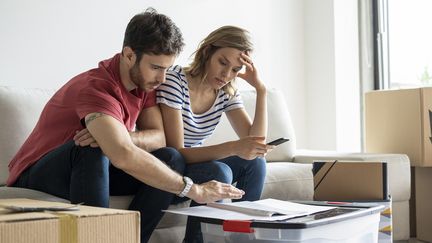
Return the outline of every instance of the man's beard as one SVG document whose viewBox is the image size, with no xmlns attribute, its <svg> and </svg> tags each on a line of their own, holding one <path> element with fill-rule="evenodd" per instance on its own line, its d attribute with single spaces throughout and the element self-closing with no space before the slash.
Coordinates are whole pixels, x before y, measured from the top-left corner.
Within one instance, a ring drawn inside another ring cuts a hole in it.
<svg viewBox="0 0 432 243">
<path fill-rule="evenodd" d="M 144 91 L 145 91 L 144 82 L 144 78 L 143 80 L 142 74 L 140 70 L 139 65 L 135 64 L 134 65 L 129 71 L 129 75 L 132 82 L 139 88 Z"/>
</svg>

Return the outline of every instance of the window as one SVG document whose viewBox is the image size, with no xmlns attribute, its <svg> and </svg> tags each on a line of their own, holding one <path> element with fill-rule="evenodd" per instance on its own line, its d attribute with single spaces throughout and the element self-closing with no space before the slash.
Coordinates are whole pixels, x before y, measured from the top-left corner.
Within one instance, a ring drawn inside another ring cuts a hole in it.
<svg viewBox="0 0 432 243">
<path fill-rule="evenodd" d="M 376 13 L 384 18 L 381 23 L 382 29 L 378 28 L 377 36 L 379 44 L 379 36 L 383 34 L 383 40 L 382 45 L 378 44 L 375 50 L 377 57 L 382 63 L 377 63 L 376 69 L 379 73 L 376 77 L 380 78 L 380 84 L 377 88 L 381 89 L 392 88 L 390 89 L 419 87 L 424 86 L 432 86 L 432 31 L 430 25 L 432 22 L 432 14 L 430 14 L 432 7 L 432 1 L 428 0 L 381 0 L 375 5 Z M 379 54 L 383 54 L 382 58 Z"/>
</svg>

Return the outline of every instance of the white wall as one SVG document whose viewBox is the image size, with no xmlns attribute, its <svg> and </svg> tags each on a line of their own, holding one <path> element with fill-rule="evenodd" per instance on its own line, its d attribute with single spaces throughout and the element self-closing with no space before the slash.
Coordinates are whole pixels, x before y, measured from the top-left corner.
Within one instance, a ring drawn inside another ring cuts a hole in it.
<svg viewBox="0 0 432 243">
<path fill-rule="evenodd" d="M 305 20 L 305 76 L 307 104 L 307 126 L 308 148 L 321 149 L 334 149 L 336 146 L 336 122 L 335 71 L 335 46 L 334 48 L 335 39 L 334 35 L 333 0 L 306 0 L 304 16 Z"/>
<path fill-rule="evenodd" d="M 358 1 L 334 0 L 335 38 L 335 57 L 336 74 L 335 78 L 336 94 L 336 125 L 337 129 L 336 134 L 336 149 L 340 151 L 351 151 L 353 150 L 360 151 L 361 147 L 361 115 L 360 82 L 360 58 L 359 41 L 358 16 Z"/>
<path fill-rule="evenodd" d="M 306 119 L 307 125 L 307 148 L 314 149 L 346 151 L 353 151 L 357 152 L 361 150 L 359 71 L 359 58 L 357 12 L 357 0 L 304 0 L 305 62 L 305 74 L 307 109 Z"/>
<path fill-rule="evenodd" d="M 185 0 L 179 1 L 169 0 L 77 0 L 73 1 L 57 0 L 1 0 L 0 5 L 0 85 L 10 85 L 22 87 L 51 87 L 58 88 L 75 75 L 96 66 L 98 61 L 110 57 L 121 50 L 123 36 L 126 25 L 132 16 L 150 6 L 171 17 L 182 30 L 187 46 L 176 62 L 184 66 L 201 39 L 214 29 L 226 24 L 242 26 L 250 31 L 255 44 L 254 61 L 260 69 L 260 75 L 270 87 L 280 89 L 285 95 L 297 135 L 297 147 L 301 148 L 338 149 L 338 140 L 342 141 L 336 130 L 337 114 L 336 101 L 337 77 L 336 70 L 334 13 L 333 0 L 232 0 Z M 239 88 L 246 89 L 248 85 L 242 84 Z"/>
</svg>

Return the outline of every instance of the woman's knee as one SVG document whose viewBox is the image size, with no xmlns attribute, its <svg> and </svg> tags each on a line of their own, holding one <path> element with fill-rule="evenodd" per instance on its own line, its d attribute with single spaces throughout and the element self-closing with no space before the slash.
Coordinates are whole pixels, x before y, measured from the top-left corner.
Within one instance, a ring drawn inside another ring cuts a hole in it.
<svg viewBox="0 0 432 243">
<path fill-rule="evenodd" d="M 266 165 L 266 159 L 262 157 L 256 157 L 256 158 L 250 161 L 250 165 L 255 168 L 262 170 L 264 169 L 265 171 Z"/>
<path fill-rule="evenodd" d="M 185 169 L 185 161 L 182 155 L 175 149 L 171 147 L 164 147 L 159 149 L 152 152 L 153 155 L 162 161 L 173 170 L 177 171 L 179 173 L 183 174 Z"/>
<path fill-rule="evenodd" d="M 225 183 L 231 184 L 233 181 L 233 174 L 231 168 L 226 164 L 221 162 L 215 161 L 211 169 L 211 172 L 214 176 L 214 180 Z"/>
<path fill-rule="evenodd" d="M 248 168 L 249 166 L 249 171 L 258 176 L 261 175 L 259 176 L 265 177 L 266 173 L 266 159 L 262 157 L 258 157 L 254 159 L 249 161 L 247 164 Z"/>
</svg>

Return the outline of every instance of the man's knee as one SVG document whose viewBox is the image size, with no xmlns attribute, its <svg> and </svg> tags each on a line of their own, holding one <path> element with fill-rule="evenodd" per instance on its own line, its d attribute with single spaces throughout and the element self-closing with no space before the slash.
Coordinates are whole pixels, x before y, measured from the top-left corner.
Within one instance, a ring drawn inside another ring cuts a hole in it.
<svg viewBox="0 0 432 243">
<path fill-rule="evenodd" d="M 99 147 L 96 148 L 88 146 L 83 147 L 75 145 L 74 152 L 73 154 L 74 158 L 72 159 L 74 167 L 75 166 L 86 165 L 90 164 L 95 166 L 89 166 L 95 168 L 99 167 L 108 168 L 109 164 L 109 160 L 108 158 Z"/>
<path fill-rule="evenodd" d="M 173 170 L 179 172 L 177 173 L 183 174 L 185 169 L 185 161 L 182 155 L 175 149 L 171 147 L 164 147 L 152 152 L 152 154 L 165 163 Z"/>
<path fill-rule="evenodd" d="M 100 147 L 83 146 L 75 145 L 79 152 L 80 153 L 87 156 L 104 156 L 104 154 Z"/>
</svg>

